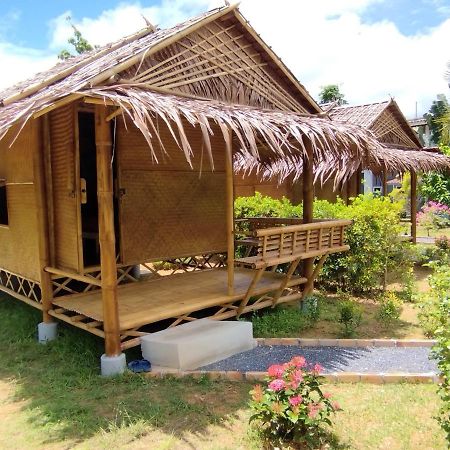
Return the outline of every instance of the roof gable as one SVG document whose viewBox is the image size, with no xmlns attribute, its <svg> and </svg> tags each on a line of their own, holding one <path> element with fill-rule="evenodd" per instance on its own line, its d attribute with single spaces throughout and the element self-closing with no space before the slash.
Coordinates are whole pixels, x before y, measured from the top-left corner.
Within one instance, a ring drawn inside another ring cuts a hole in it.
<svg viewBox="0 0 450 450">
<path fill-rule="evenodd" d="M 277 109 L 305 113 L 318 112 L 317 105 L 298 82 L 290 77 L 290 73 L 267 50 L 265 44 L 256 40 L 254 36 L 241 20 L 240 12 L 232 11 L 205 24 L 201 24 L 189 33 L 120 73 L 120 83 L 131 84 L 138 84 L 142 87 L 175 94 L 181 94 L 217 100 L 235 104 L 243 104 L 268 109 Z"/>
<path fill-rule="evenodd" d="M 59 64 L 27 81 L 0 92 L 0 103 L 7 106 L 20 101 L 33 100 L 33 109 L 45 103 L 50 93 L 53 101 L 72 93 L 95 86 L 110 85 L 120 77 L 140 76 L 153 65 L 154 72 L 146 73 L 152 77 L 141 81 L 142 87 L 165 89 L 174 93 L 181 93 L 262 107 L 312 113 L 321 112 L 320 108 L 303 87 L 271 51 L 246 24 L 240 13 L 236 11 L 237 4 L 213 10 L 168 29 L 154 31 L 148 28 L 121 40 Z M 169 77 L 177 79 L 163 84 L 161 68 L 167 74 L 172 69 L 175 73 Z M 173 51 L 177 53 L 180 64 L 176 65 Z"/>
<path fill-rule="evenodd" d="M 393 100 L 383 102 L 352 106 L 343 106 L 333 109 L 328 112 L 332 119 L 351 123 L 365 127 L 371 130 L 380 142 L 387 144 L 391 144 L 411 148 L 422 148 L 418 137 L 411 127 L 395 101 Z"/>
</svg>

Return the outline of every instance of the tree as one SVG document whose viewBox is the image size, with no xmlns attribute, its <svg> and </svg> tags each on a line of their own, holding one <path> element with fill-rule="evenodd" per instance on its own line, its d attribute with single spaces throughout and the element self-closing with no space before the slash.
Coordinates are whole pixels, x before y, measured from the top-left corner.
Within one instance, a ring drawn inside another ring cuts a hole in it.
<svg viewBox="0 0 450 450">
<path fill-rule="evenodd" d="M 430 108 L 429 113 L 424 114 L 424 117 L 427 121 L 431 134 L 431 141 L 437 145 L 442 143 L 443 128 L 443 124 L 447 124 L 447 120 L 449 119 L 450 110 L 450 106 L 446 97 L 444 94 L 438 94 L 436 100 L 434 100 Z M 443 136 L 449 138 L 448 132 L 446 132 L 447 136 Z M 447 128 L 448 131 L 448 125 Z"/>
<path fill-rule="evenodd" d="M 322 86 L 321 90 L 319 94 L 319 103 L 321 104 L 335 102 L 339 105 L 343 105 L 349 103 L 344 99 L 345 95 L 341 93 L 338 85 L 334 84 L 329 84 L 331 85 Z"/>
<path fill-rule="evenodd" d="M 93 50 L 94 47 L 84 38 L 79 30 L 71 23 L 70 23 L 74 31 L 73 36 L 68 39 L 68 43 L 73 46 L 77 54 L 81 54 Z M 59 59 L 64 60 L 74 56 L 69 50 L 63 49 L 58 56 Z M 71 21 L 71 17 L 67 17 L 67 21 Z"/>
<path fill-rule="evenodd" d="M 427 201 L 432 200 L 450 206 L 450 177 L 447 173 L 431 172 L 422 174 L 419 189 L 421 194 Z M 442 153 L 450 156 L 450 147 L 444 146 L 440 146 Z"/>
</svg>

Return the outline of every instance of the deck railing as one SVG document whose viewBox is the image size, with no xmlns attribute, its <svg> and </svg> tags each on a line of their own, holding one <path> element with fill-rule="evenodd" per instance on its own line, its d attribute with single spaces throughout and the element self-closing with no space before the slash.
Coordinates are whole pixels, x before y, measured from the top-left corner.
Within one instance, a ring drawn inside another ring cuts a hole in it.
<svg viewBox="0 0 450 450">
<path fill-rule="evenodd" d="M 345 244 L 345 230 L 352 222 L 348 220 L 332 220 L 302 224 L 283 224 L 281 219 L 277 219 L 278 223 L 271 222 L 277 224 L 271 227 L 256 229 L 247 228 L 247 230 L 237 231 L 242 237 L 236 243 L 245 245 L 252 249 L 242 258 L 235 259 L 237 263 L 257 268 L 268 267 L 292 261 L 298 259 L 306 259 L 330 253 L 345 251 L 350 248 Z"/>
</svg>

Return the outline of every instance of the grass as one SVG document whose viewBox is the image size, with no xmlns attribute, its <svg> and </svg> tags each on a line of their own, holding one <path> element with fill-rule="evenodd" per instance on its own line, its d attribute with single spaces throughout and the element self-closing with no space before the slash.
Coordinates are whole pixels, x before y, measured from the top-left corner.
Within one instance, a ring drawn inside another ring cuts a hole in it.
<svg viewBox="0 0 450 450">
<path fill-rule="evenodd" d="M 44 346 L 37 344 L 35 334 L 40 313 L 28 306 L 4 296 L 0 298 L 0 358 L 0 449 L 58 449 L 62 448 L 95 449 L 226 449 L 261 449 L 257 435 L 247 424 L 250 413 L 246 405 L 250 385 L 238 383 L 215 382 L 204 379 L 172 379 L 160 380 L 129 374 L 109 379 L 99 377 L 98 361 L 102 350 L 102 341 L 93 336 L 62 324 L 60 328 L 60 339 Z M 443 436 L 433 417 L 439 404 L 434 385 L 396 385 L 378 386 L 357 384 L 329 386 L 345 410 L 336 417 L 336 425 L 332 428 L 338 443 L 329 448 L 373 449 L 386 448 L 399 449 L 412 448 L 445 449 Z M 129 352 L 128 359 L 136 357 L 137 353 Z"/>
<path fill-rule="evenodd" d="M 432 229 L 428 231 L 425 227 L 418 225 L 417 228 L 417 236 L 420 237 L 436 237 L 445 236 L 449 238 L 450 238 L 450 228 L 434 229 Z M 410 233 L 410 229 L 411 225 L 409 223 L 407 224 L 403 224 L 402 227 L 402 234 L 405 234 L 409 235 Z"/>
<path fill-rule="evenodd" d="M 340 313 L 340 305 L 347 297 L 334 294 L 324 293 L 316 291 L 315 295 L 319 300 L 319 320 L 312 320 L 310 316 L 300 311 L 297 305 L 282 305 L 272 309 L 265 309 L 244 318 L 252 321 L 255 337 L 292 337 L 315 338 L 344 338 L 343 326 L 339 323 Z M 403 303 L 400 317 L 387 323 L 380 320 L 379 316 L 380 310 L 380 304 L 376 299 L 368 297 L 351 297 L 350 299 L 358 305 L 362 311 L 362 320 L 353 337 L 364 339 L 382 338 L 391 339 L 422 339 L 426 337 L 418 319 L 418 309 L 415 304 L 407 302 Z M 416 267 L 414 271 L 415 277 L 415 291 L 419 293 L 426 292 L 429 288 L 427 278 L 432 270 L 425 267 Z M 388 289 L 394 291 L 401 291 L 400 283 L 393 282 L 388 285 Z"/>
</svg>

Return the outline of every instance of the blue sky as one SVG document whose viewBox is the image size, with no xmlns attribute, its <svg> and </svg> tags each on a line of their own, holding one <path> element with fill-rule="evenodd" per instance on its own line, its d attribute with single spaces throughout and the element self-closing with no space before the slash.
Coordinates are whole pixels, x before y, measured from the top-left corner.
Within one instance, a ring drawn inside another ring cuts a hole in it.
<svg viewBox="0 0 450 450">
<path fill-rule="evenodd" d="M 263 0 L 242 0 L 239 9 L 263 38 L 275 51 L 315 98 L 322 85 L 338 83 L 351 104 L 385 100 L 394 96 L 407 116 L 414 116 L 416 105 L 419 115 L 428 110 L 437 93 L 449 94 L 444 75 L 447 64 L 450 60 L 450 0 L 279 0 L 275 2 Z M 56 63 L 56 56 L 62 48 L 68 47 L 67 40 L 72 31 L 65 18 L 70 13 L 73 21 L 90 43 L 101 45 L 132 33 L 144 26 L 141 14 L 162 27 L 171 25 L 218 5 L 224 5 L 223 0 L 79 0 L 75 1 L 63 0 L 0 0 L 0 61 L 11 69 L 0 73 L 0 88 L 10 85 Z"/>
</svg>

